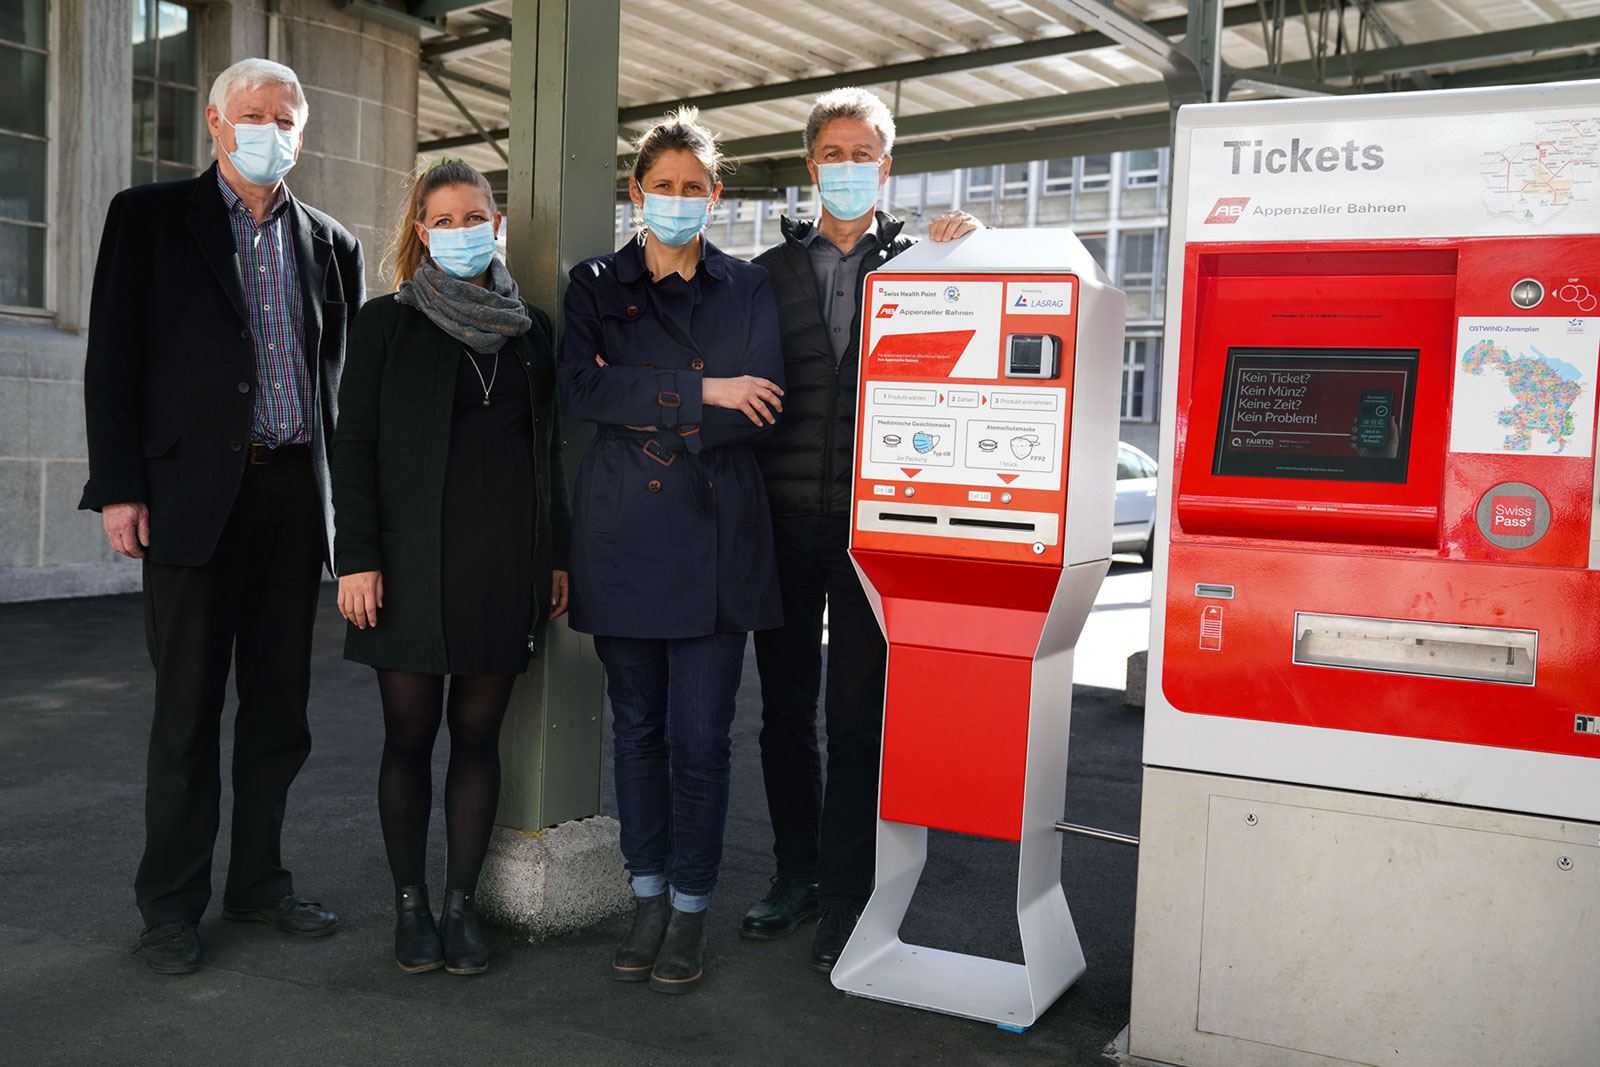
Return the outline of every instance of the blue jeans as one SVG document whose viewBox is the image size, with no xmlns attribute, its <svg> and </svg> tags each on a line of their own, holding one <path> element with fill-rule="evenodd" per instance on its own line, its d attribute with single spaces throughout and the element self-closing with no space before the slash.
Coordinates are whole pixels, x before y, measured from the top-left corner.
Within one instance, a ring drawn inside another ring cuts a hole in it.
<svg viewBox="0 0 1600 1067">
<path fill-rule="evenodd" d="M 595 636 L 595 648 L 606 670 L 613 715 L 615 780 L 621 826 L 621 846 L 629 872 L 635 876 L 665 875 L 672 889 L 691 895 L 708 895 L 718 877 L 729 798 L 731 730 L 747 635 L 720 633 L 691 639 L 648 639 Z"/>
</svg>

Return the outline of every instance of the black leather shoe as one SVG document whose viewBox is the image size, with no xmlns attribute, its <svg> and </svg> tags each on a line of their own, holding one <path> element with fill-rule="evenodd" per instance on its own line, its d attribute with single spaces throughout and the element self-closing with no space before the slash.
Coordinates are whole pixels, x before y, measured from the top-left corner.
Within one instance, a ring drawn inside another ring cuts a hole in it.
<svg viewBox="0 0 1600 1067">
<path fill-rule="evenodd" d="M 440 934 L 429 905 L 426 885 L 415 885 L 396 889 L 395 959 L 401 969 L 409 973 L 416 973 L 436 969 L 444 965 L 444 953 Z"/>
<path fill-rule="evenodd" d="M 614 978 L 621 981 L 645 981 L 649 979 L 668 927 L 670 912 L 667 891 L 653 896 L 635 898 L 635 910 L 629 931 L 615 953 L 612 966 Z"/>
<path fill-rule="evenodd" d="M 481 974 L 488 970 L 489 951 L 480 933 L 475 910 L 473 894 L 459 890 L 448 890 L 440 924 L 445 968 L 451 974 Z"/>
<path fill-rule="evenodd" d="M 142 934 L 133 953 L 140 955 L 151 970 L 164 974 L 188 974 L 199 970 L 203 957 L 203 951 L 195 925 L 186 921 L 176 921 L 154 925 Z"/>
<path fill-rule="evenodd" d="M 816 916 L 820 909 L 817 885 L 813 882 L 802 882 L 778 875 L 773 877 L 770 892 L 743 916 L 739 931 L 742 937 L 758 940 L 770 940 L 785 937 L 792 933 L 799 924 Z"/>
<path fill-rule="evenodd" d="M 859 919 L 859 912 L 845 901 L 830 899 L 821 904 L 821 915 L 813 944 L 810 961 L 811 968 L 823 973 L 831 972 L 848 941 Z"/>
<path fill-rule="evenodd" d="M 664 939 L 650 975 L 650 987 L 655 991 L 671 994 L 689 993 L 703 977 L 704 938 L 704 911 L 689 913 L 673 908 L 671 912 Z"/>
<path fill-rule="evenodd" d="M 253 908 L 224 907 L 224 918 L 238 922 L 258 922 L 270 925 L 283 933 L 303 937 L 322 937 L 337 930 L 338 920 L 334 914 L 324 909 L 319 901 L 305 900 L 288 893 L 276 899 Z"/>
</svg>

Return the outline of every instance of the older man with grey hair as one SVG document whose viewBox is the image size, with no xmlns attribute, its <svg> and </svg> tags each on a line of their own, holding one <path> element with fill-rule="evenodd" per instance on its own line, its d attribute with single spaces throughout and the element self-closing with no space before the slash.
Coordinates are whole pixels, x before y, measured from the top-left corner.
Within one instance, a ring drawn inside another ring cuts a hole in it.
<svg viewBox="0 0 1600 1067">
<path fill-rule="evenodd" d="M 784 937 L 809 918 L 821 915 L 809 960 L 814 970 L 831 971 L 872 889 L 886 645 L 848 555 L 861 312 L 865 275 L 915 243 L 898 219 L 875 207 L 890 170 L 895 131 L 893 116 L 880 99 L 861 88 L 840 88 L 816 99 L 803 132 L 807 166 L 822 204 L 817 220 L 782 219 L 783 242 L 755 259 L 770 272 L 778 305 L 786 381 L 783 415 L 773 435 L 757 446 L 771 505 L 785 624 L 754 636 L 763 696 L 762 760 L 777 868 L 770 892 L 741 919 L 741 935 L 760 940 Z M 816 729 L 817 702 L 822 682 L 822 618 L 826 608 L 829 622 L 826 700 L 826 792 Z M 981 225 L 964 212 L 951 211 L 930 221 L 927 235 L 936 242 L 958 238 Z"/>
<path fill-rule="evenodd" d="M 312 624 L 331 528 L 326 452 L 349 327 L 365 292 L 361 247 L 337 221 L 293 198 L 282 180 L 298 159 L 308 107 L 294 70 L 277 63 L 249 58 L 223 71 L 212 88 L 206 115 L 218 162 L 197 178 L 124 189 L 110 203 L 94 280 L 84 382 L 90 472 L 79 507 L 99 511 L 112 549 L 143 562 L 144 610 L 156 686 L 145 799 L 146 842 L 134 887 L 144 926 L 137 951 L 159 973 L 192 973 L 203 959 L 197 926 L 211 895 L 212 856 L 219 823 L 220 718 L 231 664 L 239 703 L 234 723 L 232 842 L 223 902 L 226 919 L 269 924 L 285 934 L 311 938 L 333 932 L 338 920 L 318 903 L 298 897 L 279 853 L 287 791 L 311 749 L 307 718 Z"/>
</svg>

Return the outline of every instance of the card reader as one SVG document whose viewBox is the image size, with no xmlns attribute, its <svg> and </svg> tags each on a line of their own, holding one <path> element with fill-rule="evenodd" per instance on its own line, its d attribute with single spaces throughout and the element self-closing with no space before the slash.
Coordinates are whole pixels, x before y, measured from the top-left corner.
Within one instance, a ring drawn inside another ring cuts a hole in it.
<svg viewBox="0 0 1600 1067">
<path fill-rule="evenodd" d="M 1013 334 L 1007 336 L 1006 350 L 1005 377 L 1017 378 L 1054 379 L 1060 374 L 1061 338 L 1046 334 Z"/>
</svg>

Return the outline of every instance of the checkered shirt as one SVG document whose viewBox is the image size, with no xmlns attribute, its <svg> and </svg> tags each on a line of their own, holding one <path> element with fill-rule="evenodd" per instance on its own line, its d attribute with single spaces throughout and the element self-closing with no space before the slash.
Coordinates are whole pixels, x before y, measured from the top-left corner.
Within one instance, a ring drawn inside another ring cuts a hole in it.
<svg viewBox="0 0 1600 1067">
<path fill-rule="evenodd" d="M 286 186 L 280 186 L 278 197 L 265 221 L 258 225 L 248 208 L 218 172 L 218 183 L 227 206 L 247 308 L 255 356 L 256 388 L 251 441 L 275 446 L 310 442 L 312 385 L 303 346 L 303 303 L 290 226 L 286 216 L 290 201 Z"/>
</svg>

